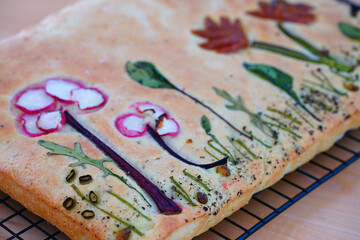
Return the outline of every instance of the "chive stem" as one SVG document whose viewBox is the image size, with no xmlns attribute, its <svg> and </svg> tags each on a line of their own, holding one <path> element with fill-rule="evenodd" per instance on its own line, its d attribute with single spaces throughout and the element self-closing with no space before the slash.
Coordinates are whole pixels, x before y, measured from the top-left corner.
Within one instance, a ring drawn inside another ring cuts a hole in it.
<svg viewBox="0 0 360 240">
<path fill-rule="evenodd" d="M 191 199 L 187 193 L 182 187 L 174 178 L 172 175 L 170 178 L 171 182 L 175 185 L 175 189 L 172 189 L 184 198 L 189 204 L 193 206 L 198 206 L 194 203 L 193 203 Z"/>
<path fill-rule="evenodd" d="M 249 131 L 244 130 L 244 132 L 245 132 L 253 137 L 253 139 L 254 139 L 260 143 L 262 145 L 267 148 L 271 148 L 271 146 L 265 143 L 261 140 L 258 138 L 253 134 Z"/>
<path fill-rule="evenodd" d="M 186 171 L 186 170 L 183 171 L 184 175 L 185 175 L 193 180 L 202 186 L 205 190 L 209 192 L 210 191 L 212 190 L 202 181 L 193 175 L 187 172 Z"/>
<path fill-rule="evenodd" d="M 279 114 L 284 117 L 299 125 L 302 125 L 302 122 L 293 117 L 289 114 L 287 113 L 274 108 L 268 107 L 267 110 L 271 112 L 273 112 Z"/>
<path fill-rule="evenodd" d="M 143 214 L 141 211 L 136 208 L 129 202 L 124 199 L 118 195 L 110 191 L 107 191 L 107 193 L 108 193 L 116 198 L 132 209 L 139 214 L 148 221 L 152 221 L 152 219 Z"/>
<path fill-rule="evenodd" d="M 244 142 L 243 143 L 240 139 L 236 139 L 235 142 L 239 144 L 240 146 L 246 150 L 246 152 L 248 152 L 253 158 L 257 158 L 258 156 L 249 149 Z"/>
<path fill-rule="evenodd" d="M 141 236 L 143 236 L 143 233 L 138 229 L 136 227 L 117 217 L 111 213 L 99 207 L 90 201 L 90 199 L 86 198 L 82 192 L 73 184 L 71 186 L 81 199 L 85 201 L 93 206 L 105 214 L 121 223 L 136 233 Z"/>
<path fill-rule="evenodd" d="M 286 105 L 290 108 L 303 120 L 311 127 L 314 128 L 314 125 L 301 114 L 294 106 L 287 101 L 286 100 Z"/>
</svg>

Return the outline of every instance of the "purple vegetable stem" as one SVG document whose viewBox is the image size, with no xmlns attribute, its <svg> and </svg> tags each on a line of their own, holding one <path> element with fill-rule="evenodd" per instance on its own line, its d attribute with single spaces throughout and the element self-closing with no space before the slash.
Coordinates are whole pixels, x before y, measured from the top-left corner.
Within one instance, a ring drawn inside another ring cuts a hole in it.
<svg viewBox="0 0 360 240">
<path fill-rule="evenodd" d="M 108 156 L 115 161 L 120 168 L 129 176 L 130 176 L 136 181 L 138 185 L 146 191 L 151 197 L 154 201 L 158 208 L 161 213 L 167 215 L 178 214 L 182 212 L 182 209 L 172 200 L 165 195 L 164 192 L 146 178 L 140 172 L 130 165 L 127 161 L 108 146 L 93 134 L 85 128 L 67 111 L 63 112 L 65 113 L 66 122 L 89 139 L 92 142 Z"/>
<path fill-rule="evenodd" d="M 212 168 L 217 166 L 226 164 L 228 159 L 228 157 L 226 157 L 218 161 L 212 163 L 206 164 L 197 164 L 192 162 L 185 159 L 170 148 L 164 141 L 150 125 L 147 125 L 147 131 L 158 144 L 171 155 L 176 158 L 183 162 L 187 163 L 187 164 L 199 167 L 206 169 Z"/>
</svg>

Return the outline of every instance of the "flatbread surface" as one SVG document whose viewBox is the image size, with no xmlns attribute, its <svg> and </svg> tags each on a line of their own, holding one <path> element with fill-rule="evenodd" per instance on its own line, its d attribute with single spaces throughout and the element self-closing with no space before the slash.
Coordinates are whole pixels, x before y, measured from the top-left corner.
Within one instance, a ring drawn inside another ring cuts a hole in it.
<svg viewBox="0 0 360 240">
<path fill-rule="evenodd" d="M 360 93 L 348 91 L 346 96 L 329 95 L 337 103 L 330 112 L 319 110 L 313 105 L 309 106 L 322 119 L 320 123 L 303 113 L 313 126 L 304 123 L 296 129 L 301 139 L 280 130 L 277 141 L 270 149 L 253 140 L 242 139 L 257 155 L 256 159 L 243 158 L 227 139 L 242 137 L 208 110 L 179 92 L 169 89 L 151 89 L 132 81 L 125 69 L 127 61 L 147 61 L 153 63 L 163 75 L 176 86 L 200 100 L 241 130 L 245 126 L 258 136 L 263 136 L 261 131 L 253 126 L 247 114 L 242 111 L 231 111 L 224 107 L 228 102 L 216 94 L 212 87 L 217 87 L 225 90 L 234 96 L 241 95 L 248 108 L 255 113 L 264 112 L 270 107 L 291 111 L 285 103 L 291 100 L 288 95 L 268 82 L 250 73 L 243 67 L 243 63 L 260 63 L 274 66 L 292 75 L 294 79 L 294 91 L 305 94 L 302 80 L 312 78 L 311 72 L 319 69 L 328 76 L 334 86 L 343 91 L 342 80 L 325 66 L 307 63 L 271 53 L 250 48 L 234 54 L 220 54 L 198 47 L 204 40 L 190 31 L 204 28 L 204 19 L 208 16 L 216 20 L 224 15 L 231 19 L 240 18 L 250 41 L 256 40 L 275 43 L 298 50 L 303 49 L 278 31 L 275 22 L 249 16 L 245 12 L 258 8 L 257 2 L 252 0 L 230 1 L 140 1 L 88 0 L 79 2 L 46 19 L 38 25 L 23 31 L 16 36 L 0 42 L 0 175 L 1 189 L 35 213 L 52 223 L 73 239 L 115 239 L 125 226 L 77 196 L 70 184 L 64 180 L 72 169 L 76 169 L 78 176 L 91 175 L 94 180 L 91 184 L 80 185 L 77 179 L 74 183 L 84 193 L 95 192 L 100 199 L 99 206 L 140 229 L 144 236 L 132 232 L 131 239 L 189 239 L 205 231 L 247 203 L 253 194 L 275 183 L 286 173 L 309 161 L 316 154 L 327 149 L 349 129 L 360 126 Z M 60 131 L 32 139 L 21 132 L 13 102 L 15 97 L 20 91 L 55 77 L 73 79 L 104 92 L 109 98 L 105 106 L 97 111 L 84 114 L 73 108 L 72 112 L 82 124 L 100 138 L 181 206 L 183 213 L 174 215 L 160 214 L 153 200 L 113 162 L 105 162 L 104 166 L 113 172 L 128 179 L 129 184 L 137 188 L 150 201 L 151 207 L 137 193 L 113 176 L 104 177 L 104 173 L 96 167 L 89 165 L 70 167 L 76 160 L 67 156 L 47 155 L 48 150 L 38 144 L 38 140 L 50 141 L 72 149 L 77 141 L 87 156 L 96 159 L 104 159 L 105 155 L 82 135 L 66 124 Z M 242 160 L 236 165 L 229 165 L 230 176 L 224 177 L 213 168 L 207 170 L 181 162 L 163 149 L 148 135 L 138 138 L 129 138 L 120 134 L 115 127 L 114 121 L 120 115 L 134 110 L 129 108 L 133 103 L 147 101 L 160 106 L 179 123 L 180 131 L 176 137 L 167 136 L 162 138 L 182 156 L 196 163 L 207 163 L 215 161 L 204 149 L 210 139 L 201 126 L 200 119 L 205 115 L 210 119 L 213 134 L 235 155 Z M 359 18 L 350 18 L 348 6 L 332 1 L 304 1 L 314 7 L 317 19 L 315 23 L 307 25 L 288 23 L 287 27 L 317 45 L 326 49 L 343 61 L 355 61 L 360 57 L 359 44 L 346 38 L 337 28 L 338 22 L 345 21 L 359 26 Z M 197 204 L 195 196 L 197 192 L 204 192 L 203 187 L 183 174 L 184 169 L 202 180 L 211 190 L 206 204 Z M 178 180 L 197 206 L 192 206 L 182 197 L 172 190 L 171 176 Z M 151 219 L 150 222 L 107 192 L 116 192 Z M 77 204 L 73 211 L 66 210 L 62 204 L 67 197 L 76 198 Z M 92 220 L 84 219 L 80 213 L 87 209 L 96 212 Z"/>
</svg>

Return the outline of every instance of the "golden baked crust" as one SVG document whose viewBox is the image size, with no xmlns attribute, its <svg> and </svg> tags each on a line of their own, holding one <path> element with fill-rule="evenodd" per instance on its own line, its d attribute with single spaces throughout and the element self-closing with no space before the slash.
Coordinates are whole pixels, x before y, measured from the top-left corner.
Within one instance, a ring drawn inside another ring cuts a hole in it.
<svg viewBox="0 0 360 240">
<path fill-rule="evenodd" d="M 360 126 L 360 92 L 347 92 L 347 96 L 335 96 L 338 110 L 330 112 L 320 111 L 316 114 L 323 119 L 321 124 L 306 116 L 314 127 L 303 124 L 297 130 L 302 139 L 280 131 L 277 143 L 269 150 L 257 142 L 243 139 L 260 158 L 254 159 L 244 159 L 237 165 L 229 166 L 232 174 L 227 178 L 217 174 L 214 168 L 207 170 L 188 165 L 171 156 L 147 135 L 140 139 L 123 137 L 116 129 L 114 123 L 117 116 L 129 111 L 129 106 L 135 102 L 148 101 L 162 106 L 181 125 L 178 137 L 164 137 L 170 146 L 187 158 L 198 163 L 207 163 L 214 160 L 203 151 L 209 138 L 201 127 L 200 120 L 204 114 L 210 119 L 213 133 L 235 154 L 235 150 L 228 142 L 226 137 L 239 138 L 238 134 L 205 108 L 178 92 L 165 89 L 152 89 L 144 87 L 131 80 L 124 67 L 127 61 L 145 60 L 154 63 L 163 75 L 190 94 L 200 99 L 239 128 L 250 127 L 254 134 L 261 136 L 261 131 L 253 127 L 246 113 L 239 111 L 230 111 L 223 106 L 228 103 L 213 91 L 212 86 L 227 90 L 231 95 L 241 95 L 249 109 L 254 112 L 264 112 L 270 106 L 280 109 L 287 109 L 285 102 L 290 98 L 273 85 L 246 71 L 242 66 L 243 62 L 269 64 L 289 73 L 294 77 L 294 89 L 299 92 L 304 91 L 301 86 L 302 79 L 311 78 L 311 71 L 320 67 L 336 88 L 342 89 L 341 80 L 326 67 L 306 63 L 256 49 L 247 49 L 235 54 L 225 55 L 204 50 L 197 45 L 204 40 L 191 33 L 191 29 L 201 29 L 206 15 L 217 19 L 221 16 L 240 17 L 250 39 L 272 42 L 296 49 L 300 47 L 278 32 L 274 22 L 252 17 L 245 13 L 258 7 L 255 0 L 229 1 L 166 1 L 136 1 L 88 0 L 79 2 L 46 19 L 38 25 L 24 31 L 12 38 L 0 42 L 0 112 L 0 175 L 1 189 L 30 210 L 49 221 L 73 239 L 115 239 L 118 231 L 125 227 L 77 197 L 76 210 L 68 211 L 61 205 L 66 198 L 78 196 L 65 179 L 72 168 L 69 164 L 74 163 L 74 159 L 64 156 L 47 156 L 48 151 L 37 143 L 39 139 L 51 141 L 73 149 L 74 142 L 79 142 L 87 156 L 100 160 L 105 156 L 85 138 L 67 125 L 57 132 L 34 139 L 19 133 L 11 101 L 22 89 L 52 77 L 62 77 L 81 80 L 89 86 L 99 88 L 109 96 L 109 100 L 103 108 L 90 114 L 78 114 L 76 118 L 117 152 L 181 206 L 183 210 L 179 215 L 161 215 L 150 197 L 151 207 L 135 192 L 112 176 L 103 177 L 103 172 L 92 166 L 76 167 L 78 175 L 90 174 L 94 179 L 93 183 L 81 186 L 75 182 L 84 194 L 94 190 L 101 199 L 99 206 L 126 220 L 141 230 L 145 236 L 132 233 L 132 239 L 189 239 L 203 232 L 247 203 L 253 194 L 273 184 L 289 172 L 308 161 L 318 153 L 327 149 L 348 130 Z M 288 28 L 324 47 L 338 57 L 344 57 L 343 51 L 352 51 L 352 60 L 360 56 L 360 51 L 355 51 L 353 42 L 343 36 L 336 26 L 341 20 L 358 25 L 359 19 L 349 18 L 348 7 L 329 0 L 315 1 L 303 0 L 316 8 L 317 21 L 311 25 L 288 24 Z M 170 175 L 179 180 L 191 197 L 203 188 L 182 174 L 184 169 L 201 178 L 212 190 L 207 204 L 193 207 L 171 190 Z M 118 193 L 153 220 L 147 221 L 124 204 L 106 193 L 107 189 Z M 119 176 L 127 176 L 115 164 L 107 162 L 103 164 Z M 86 209 L 95 211 L 95 218 L 86 221 L 79 213 Z M 131 185 L 138 186 L 131 178 L 127 177 Z"/>
</svg>

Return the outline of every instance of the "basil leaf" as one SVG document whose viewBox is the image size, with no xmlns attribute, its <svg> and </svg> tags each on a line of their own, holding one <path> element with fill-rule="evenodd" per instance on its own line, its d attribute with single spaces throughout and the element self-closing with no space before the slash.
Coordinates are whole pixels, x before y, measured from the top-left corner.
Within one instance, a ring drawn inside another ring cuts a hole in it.
<svg viewBox="0 0 360 240">
<path fill-rule="evenodd" d="M 263 42 L 255 41 L 253 43 L 252 41 L 251 47 L 264 50 L 275 53 L 292 58 L 308 62 L 319 63 L 321 63 L 321 61 L 317 59 L 314 59 L 300 52 L 290 49 L 280 46 L 273 44 Z"/>
<path fill-rule="evenodd" d="M 354 26 L 344 22 L 339 22 L 338 26 L 341 32 L 347 37 L 354 40 L 360 40 L 360 28 L 358 28 Z"/>
<path fill-rule="evenodd" d="M 244 63 L 244 67 L 249 71 L 266 80 L 283 90 L 291 95 L 293 84 L 293 80 L 292 76 L 288 75 L 287 73 L 283 72 L 277 68 L 266 65 L 260 64 L 250 64 Z"/>
<path fill-rule="evenodd" d="M 160 73 L 154 65 L 149 62 L 142 61 L 138 61 L 133 63 L 131 62 L 127 62 L 126 65 L 126 70 L 130 77 L 132 79 L 136 82 L 146 87 L 155 88 L 161 88 L 176 89 L 176 87 L 167 79 Z"/>
<path fill-rule="evenodd" d="M 207 135 L 209 135 L 211 131 L 211 125 L 209 119 L 204 115 L 203 117 L 202 115 L 201 121 L 201 125 L 204 130 L 205 131 Z"/>
<path fill-rule="evenodd" d="M 268 65 L 258 64 L 252 64 L 244 63 L 244 67 L 249 71 L 260 77 L 265 80 L 271 83 L 285 92 L 291 97 L 307 112 L 315 119 L 318 121 L 322 121 L 317 117 L 305 106 L 297 95 L 295 91 L 292 90 L 293 86 L 293 77 L 286 73 L 274 67 Z"/>
</svg>

